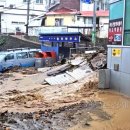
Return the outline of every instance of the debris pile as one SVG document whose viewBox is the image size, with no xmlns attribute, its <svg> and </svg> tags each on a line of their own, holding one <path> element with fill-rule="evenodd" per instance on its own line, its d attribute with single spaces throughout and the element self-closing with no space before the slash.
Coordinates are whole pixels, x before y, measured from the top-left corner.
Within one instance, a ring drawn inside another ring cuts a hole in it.
<svg viewBox="0 0 130 130">
<path fill-rule="evenodd" d="M 0 114 L 0 130 L 41 130 L 45 129 L 46 130 L 65 130 L 74 126 L 78 124 L 78 123 L 82 123 L 87 129 L 88 126 L 91 127 L 91 121 L 93 121 L 94 120 L 92 114 L 96 115 L 97 118 L 103 120 L 108 120 L 112 117 L 102 110 L 102 102 L 98 101 L 91 101 L 87 102 L 83 101 L 82 102 L 68 106 L 65 106 L 54 110 L 50 109 L 49 110 L 41 111 L 30 113 L 9 113 L 8 111 L 1 113 Z"/>
<path fill-rule="evenodd" d="M 85 83 L 81 89 L 76 91 L 76 94 L 78 94 L 82 96 L 83 97 L 90 97 L 95 96 L 96 93 L 94 93 L 98 91 L 98 80 L 95 79 L 95 80 L 87 82 L 88 83 Z"/>
<path fill-rule="evenodd" d="M 87 62 L 88 62 L 90 67 L 91 67 L 92 70 L 102 69 L 106 68 L 107 64 L 107 54 L 105 50 L 104 49 L 100 49 L 98 50 L 94 53 L 85 54 L 87 55 L 85 56 L 87 60 Z"/>
<path fill-rule="evenodd" d="M 83 57 L 77 57 L 73 60 L 72 60 L 67 64 L 60 66 L 57 70 L 57 67 L 55 70 L 55 68 L 51 70 L 51 71 L 47 73 L 48 76 L 52 76 L 51 77 L 47 77 L 45 80 L 45 83 L 47 83 L 51 85 L 60 85 L 73 83 L 78 81 L 84 78 L 89 75 L 92 71 Z"/>
</svg>

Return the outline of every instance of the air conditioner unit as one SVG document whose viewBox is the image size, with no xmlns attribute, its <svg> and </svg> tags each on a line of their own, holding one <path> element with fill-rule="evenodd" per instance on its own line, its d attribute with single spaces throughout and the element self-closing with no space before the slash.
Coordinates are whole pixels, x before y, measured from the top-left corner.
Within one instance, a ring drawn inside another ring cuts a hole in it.
<svg viewBox="0 0 130 130">
<path fill-rule="evenodd" d="M 110 88 L 110 69 L 103 69 L 99 70 L 99 81 L 98 88 L 102 89 L 106 89 Z"/>
<path fill-rule="evenodd" d="M 9 7 L 11 9 L 15 8 L 15 5 L 14 4 L 10 4 Z"/>
</svg>

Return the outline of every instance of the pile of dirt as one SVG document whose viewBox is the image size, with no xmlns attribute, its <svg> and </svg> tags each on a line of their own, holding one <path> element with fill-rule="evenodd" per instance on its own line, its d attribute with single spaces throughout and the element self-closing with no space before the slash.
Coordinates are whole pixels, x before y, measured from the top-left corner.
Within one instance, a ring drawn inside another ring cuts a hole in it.
<svg viewBox="0 0 130 130">
<path fill-rule="evenodd" d="M 82 96 L 83 97 L 90 97 L 95 96 L 96 93 L 94 92 L 98 91 L 98 80 L 92 80 L 94 81 L 90 81 L 86 83 L 85 83 L 81 89 L 76 91 L 76 94 L 78 94 Z"/>
<path fill-rule="evenodd" d="M 108 120 L 112 117 L 111 116 L 102 110 L 102 102 L 98 101 L 94 101 L 84 102 L 86 101 L 82 102 L 68 106 L 65 106 L 54 110 L 50 109 L 49 110 L 41 111 L 30 113 L 9 113 L 8 111 L 1 113 L 0 114 L 0 130 L 42 130 L 65 130 L 74 126 L 78 124 L 78 123 L 82 123 L 86 128 L 89 127 L 91 127 L 91 121 L 95 120 L 94 119 L 92 115 L 93 113 L 100 121 L 100 119 L 104 121 L 104 120 Z"/>
<path fill-rule="evenodd" d="M 16 95 L 15 97 L 11 98 L 9 98 L 9 102 L 13 102 L 16 103 L 21 104 L 31 101 L 36 101 L 34 100 L 40 101 L 44 99 L 44 97 L 38 94 L 27 94 L 23 95 Z"/>
</svg>

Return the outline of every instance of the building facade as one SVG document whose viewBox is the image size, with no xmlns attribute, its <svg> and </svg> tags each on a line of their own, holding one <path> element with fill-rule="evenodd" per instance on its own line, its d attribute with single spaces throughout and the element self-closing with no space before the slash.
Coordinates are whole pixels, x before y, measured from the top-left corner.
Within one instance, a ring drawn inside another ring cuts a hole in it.
<svg viewBox="0 0 130 130">
<path fill-rule="evenodd" d="M 93 26 L 93 12 L 91 11 L 74 11 L 74 10 L 63 7 L 63 8 L 53 11 L 46 13 L 44 17 L 45 17 L 45 23 L 44 27 L 40 27 L 38 28 L 34 27 L 33 30 L 31 27 L 30 30 L 30 34 L 33 35 L 31 34 L 36 35 L 34 34 L 38 35 L 38 31 L 40 33 L 61 32 L 80 32 L 84 34 L 91 35 L 92 30 Z M 108 33 L 109 17 L 109 12 L 107 11 L 98 11 L 96 12 L 97 18 L 97 36 L 101 38 L 106 38 L 108 37 Z"/>
<path fill-rule="evenodd" d="M 27 1 L 29 0 L 1 0 L 0 3 L 0 8 L 1 14 L 0 12 L 1 17 L 0 21 L 2 22 L 0 22 L 1 30 L 0 28 L 1 33 L 16 33 L 17 31 L 20 32 L 25 33 L 26 31 L 26 26 L 25 26 L 27 22 Z M 30 13 L 29 18 L 30 20 L 37 16 L 42 15 L 44 15 L 46 11 L 46 0 L 30 0 Z"/>
</svg>

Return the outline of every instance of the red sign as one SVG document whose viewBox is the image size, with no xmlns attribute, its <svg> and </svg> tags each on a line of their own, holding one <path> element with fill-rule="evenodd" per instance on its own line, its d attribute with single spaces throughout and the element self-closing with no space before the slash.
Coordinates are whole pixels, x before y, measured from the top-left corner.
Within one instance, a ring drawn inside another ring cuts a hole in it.
<svg viewBox="0 0 130 130">
<path fill-rule="evenodd" d="M 122 19 L 110 20 L 109 23 L 109 29 L 108 38 L 109 44 L 121 45 L 122 41 L 122 37 L 123 23 L 123 19 L 121 18 Z"/>
</svg>

